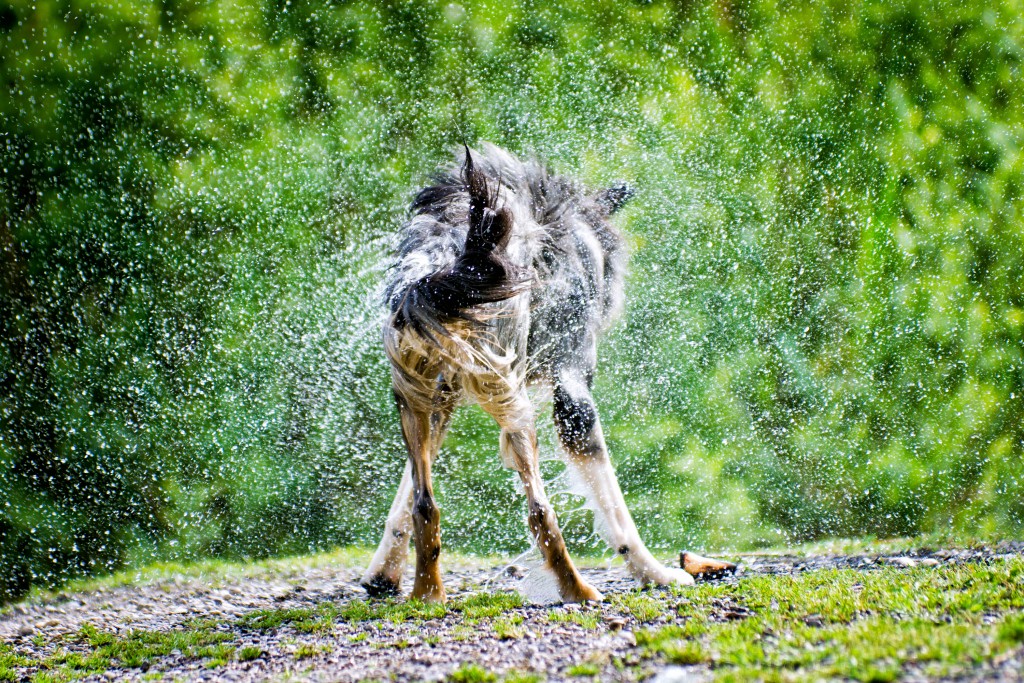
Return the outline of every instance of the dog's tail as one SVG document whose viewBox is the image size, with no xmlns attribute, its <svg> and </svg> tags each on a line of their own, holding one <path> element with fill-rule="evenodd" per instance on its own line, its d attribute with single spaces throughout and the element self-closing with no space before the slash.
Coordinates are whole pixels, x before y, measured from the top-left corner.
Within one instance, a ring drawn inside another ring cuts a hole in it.
<svg viewBox="0 0 1024 683">
<path fill-rule="evenodd" d="M 394 325 L 398 330 L 407 326 L 430 339 L 436 334 L 448 334 L 443 323 L 455 320 L 479 322 L 475 309 L 481 305 L 506 300 L 528 289 L 529 282 L 509 260 L 505 250 L 512 232 L 513 217 L 509 209 L 497 207 L 497 188 L 492 188 L 486 173 L 474 165 L 471 151 L 466 147 L 465 162 L 462 171 L 462 179 L 469 198 L 467 237 L 463 251 L 450 267 L 415 281 L 393 305 Z"/>
</svg>

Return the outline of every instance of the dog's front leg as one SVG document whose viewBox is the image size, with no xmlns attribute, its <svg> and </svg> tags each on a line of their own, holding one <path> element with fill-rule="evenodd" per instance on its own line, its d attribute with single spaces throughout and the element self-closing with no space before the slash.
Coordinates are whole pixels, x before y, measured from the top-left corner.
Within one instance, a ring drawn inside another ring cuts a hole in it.
<svg viewBox="0 0 1024 683">
<path fill-rule="evenodd" d="M 643 543 L 626 505 L 608 454 L 595 405 L 589 389 L 583 380 L 572 375 L 563 375 L 554 390 L 554 420 L 560 441 L 569 458 L 570 465 L 576 470 L 588 490 L 588 497 L 596 506 L 595 512 L 602 522 L 607 541 L 624 560 L 628 570 L 639 581 L 646 584 L 668 585 L 672 584 L 693 585 L 693 577 L 681 569 L 665 566 L 656 560 Z"/>
</svg>

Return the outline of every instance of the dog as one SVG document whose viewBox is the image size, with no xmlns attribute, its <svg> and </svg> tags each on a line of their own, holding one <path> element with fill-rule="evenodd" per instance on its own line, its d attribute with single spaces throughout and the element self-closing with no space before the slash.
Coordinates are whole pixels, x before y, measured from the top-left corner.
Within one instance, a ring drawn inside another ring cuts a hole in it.
<svg viewBox="0 0 1024 683">
<path fill-rule="evenodd" d="M 528 502 L 528 525 L 564 602 L 598 601 L 603 596 L 580 576 L 566 549 L 556 516 L 545 494 L 539 470 L 534 407 L 526 391 L 529 385 L 546 385 L 552 391 L 554 425 L 565 455 L 586 486 L 607 541 L 622 558 L 631 575 L 645 585 L 694 584 L 691 573 L 658 562 L 645 546 L 627 508 L 610 461 L 592 392 L 598 336 L 621 314 L 627 256 L 625 240 L 609 220 L 634 194 L 624 183 L 588 195 L 567 177 L 554 174 L 537 161 L 523 161 L 493 144 L 473 153 L 467 146 L 452 165 L 416 196 L 384 288 L 388 312 L 383 334 L 408 460 L 382 539 L 360 583 L 371 596 L 398 594 L 411 536 L 415 547 L 416 567 L 412 598 L 439 603 L 447 599 L 440 575 L 440 513 L 433 494 L 431 469 L 455 408 L 466 399 L 477 402 L 500 426 L 500 454 L 504 465 L 518 472 Z"/>
</svg>

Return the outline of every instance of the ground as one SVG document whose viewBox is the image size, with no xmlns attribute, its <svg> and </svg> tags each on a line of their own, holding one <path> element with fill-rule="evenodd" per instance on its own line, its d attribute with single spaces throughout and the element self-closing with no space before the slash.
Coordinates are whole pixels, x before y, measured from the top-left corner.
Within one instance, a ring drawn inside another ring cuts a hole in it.
<svg viewBox="0 0 1024 683">
<path fill-rule="evenodd" d="M 789 553 L 723 554 L 740 565 L 737 575 L 689 588 L 639 590 L 615 563 L 586 566 L 582 573 L 606 595 L 603 604 L 582 606 L 532 605 L 520 591 L 533 580 L 509 560 L 447 557 L 446 584 L 452 597 L 446 607 L 401 600 L 368 601 L 356 583 L 367 553 L 349 550 L 289 560 L 244 564 L 207 563 L 184 567 L 157 567 L 68 587 L 59 593 L 39 593 L 0 612 L 0 681 L 121 680 L 294 680 L 298 681 L 441 680 L 464 682 L 582 681 L 829 680 L 1021 680 L 1024 653 L 1024 542 L 933 546 L 921 540 L 820 546 Z"/>
</svg>

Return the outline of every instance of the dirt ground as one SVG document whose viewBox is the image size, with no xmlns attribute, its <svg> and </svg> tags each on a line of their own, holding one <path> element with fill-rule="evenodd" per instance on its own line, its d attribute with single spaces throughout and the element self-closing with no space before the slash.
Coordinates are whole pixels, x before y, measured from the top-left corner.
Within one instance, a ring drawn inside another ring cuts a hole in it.
<svg viewBox="0 0 1024 683">
<path fill-rule="evenodd" d="M 523 604 L 501 614 L 505 630 L 491 618 L 473 620 L 452 609 L 439 618 L 360 621 L 337 619 L 327 632 L 304 632 L 287 623 L 272 629 L 245 628 L 244 617 L 256 610 L 285 610 L 322 607 L 326 602 L 343 607 L 366 596 L 358 585 L 359 567 L 326 565 L 267 570 L 240 576 L 212 572 L 205 576 L 173 575 L 139 584 L 114 585 L 35 598 L 15 605 L 0 615 L 0 641 L 7 644 L 9 653 L 39 662 L 67 652 L 88 652 L 79 635 L 84 624 L 120 636 L 135 630 L 164 632 L 191 627 L 196 619 L 213 620 L 216 629 L 229 633 L 236 648 L 259 648 L 260 654 L 249 661 L 229 660 L 216 665 L 177 650 L 141 667 L 114 667 L 88 676 L 90 680 L 213 680 L 224 681 L 295 680 L 321 681 L 404 680 L 655 680 L 659 683 L 709 680 L 713 671 L 709 662 L 684 667 L 645 655 L 635 639 L 638 628 L 658 628 L 681 620 L 676 610 L 647 616 L 642 626 L 636 614 L 609 596 L 635 594 L 636 584 L 617 566 L 583 568 L 582 572 L 607 598 L 598 606 Z M 920 549 L 900 554 L 790 555 L 727 555 L 740 564 L 736 574 L 719 581 L 735 582 L 759 575 L 792 575 L 838 568 L 869 572 L 888 566 L 911 568 L 990 561 L 994 558 L 1021 556 L 1024 543 L 1004 543 L 967 549 Z M 534 593 L 538 571 L 511 563 L 450 559 L 444 583 L 454 601 L 480 591 Z M 956 673 L 957 680 L 1019 680 L 1021 663 L 1019 647 L 1016 656 Z M 743 619 L 743 608 L 726 599 L 714 604 L 711 619 Z M 42 680 L 54 671 L 36 666 L 14 668 L 21 680 Z M 670 603 L 672 593 L 653 589 L 647 594 Z M 904 673 L 904 680 L 916 679 L 912 670 Z"/>
</svg>

